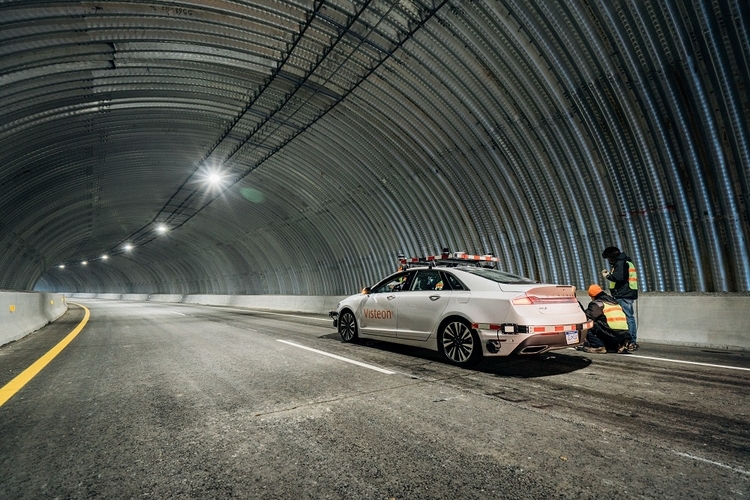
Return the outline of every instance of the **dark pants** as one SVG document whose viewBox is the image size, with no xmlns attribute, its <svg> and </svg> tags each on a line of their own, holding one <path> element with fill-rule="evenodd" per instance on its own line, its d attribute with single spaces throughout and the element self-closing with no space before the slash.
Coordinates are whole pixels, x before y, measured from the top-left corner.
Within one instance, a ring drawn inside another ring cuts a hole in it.
<svg viewBox="0 0 750 500">
<path fill-rule="evenodd" d="M 604 346 L 609 351 L 616 351 L 622 344 L 631 341 L 630 333 L 626 330 L 611 330 L 602 328 L 599 324 L 595 324 L 592 328 L 588 330 L 586 340 L 589 346 L 595 348 Z"/>
</svg>

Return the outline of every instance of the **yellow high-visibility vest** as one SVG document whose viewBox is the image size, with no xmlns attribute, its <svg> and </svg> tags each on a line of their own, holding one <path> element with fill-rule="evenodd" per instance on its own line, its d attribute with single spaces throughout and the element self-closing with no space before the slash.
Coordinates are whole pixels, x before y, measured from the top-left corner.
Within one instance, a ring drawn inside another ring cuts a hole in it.
<svg viewBox="0 0 750 500">
<path fill-rule="evenodd" d="M 631 261 L 627 261 L 628 267 L 628 284 L 630 289 L 634 290 L 638 290 L 638 286 L 637 273 L 634 265 Z M 616 284 L 614 281 L 609 281 L 609 288 L 614 289 Z"/>
<path fill-rule="evenodd" d="M 603 312 L 606 318 L 609 327 L 613 330 L 628 330 L 627 320 L 622 308 L 619 304 L 612 304 L 603 302 Z"/>
</svg>

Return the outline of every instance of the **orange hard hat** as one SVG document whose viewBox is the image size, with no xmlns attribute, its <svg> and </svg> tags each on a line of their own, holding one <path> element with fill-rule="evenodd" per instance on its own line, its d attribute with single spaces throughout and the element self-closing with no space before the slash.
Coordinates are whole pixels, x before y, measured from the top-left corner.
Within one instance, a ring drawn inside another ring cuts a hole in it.
<svg viewBox="0 0 750 500">
<path fill-rule="evenodd" d="M 594 297 L 603 292 L 603 289 L 597 284 L 593 284 L 589 286 L 588 291 L 588 295 L 593 298 Z"/>
</svg>

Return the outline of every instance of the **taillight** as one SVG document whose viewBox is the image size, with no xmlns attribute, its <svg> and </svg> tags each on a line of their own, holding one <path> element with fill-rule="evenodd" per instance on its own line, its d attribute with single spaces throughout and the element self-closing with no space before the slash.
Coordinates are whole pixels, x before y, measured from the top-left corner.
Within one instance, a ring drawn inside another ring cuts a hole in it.
<svg viewBox="0 0 750 500">
<path fill-rule="evenodd" d="M 512 305 L 525 305 L 548 304 L 576 303 L 577 299 L 573 296 L 548 296 L 542 297 L 530 295 L 524 295 L 512 299 Z"/>
<path fill-rule="evenodd" d="M 512 304 L 517 305 L 531 305 L 534 303 L 533 300 L 534 297 L 524 296 L 520 297 L 518 297 L 512 300 Z"/>
</svg>

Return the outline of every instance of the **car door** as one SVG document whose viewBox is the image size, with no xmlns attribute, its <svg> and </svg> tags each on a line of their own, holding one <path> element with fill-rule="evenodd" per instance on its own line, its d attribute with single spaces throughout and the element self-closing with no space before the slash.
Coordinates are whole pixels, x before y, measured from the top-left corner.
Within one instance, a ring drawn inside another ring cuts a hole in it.
<svg viewBox="0 0 750 500">
<path fill-rule="evenodd" d="M 385 337 L 396 337 L 398 310 L 398 299 L 405 293 L 403 289 L 408 285 L 409 279 L 414 272 L 406 272 L 398 274 L 375 286 L 360 304 L 360 308 L 358 312 L 361 332 L 366 335 Z"/>
<path fill-rule="evenodd" d="M 428 339 L 447 306 L 451 297 L 451 293 L 441 272 L 435 269 L 417 270 L 416 275 L 410 284 L 409 291 L 402 293 L 398 298 L 398 337 L 403 339 L 424 341 Z"/>
</svg>

